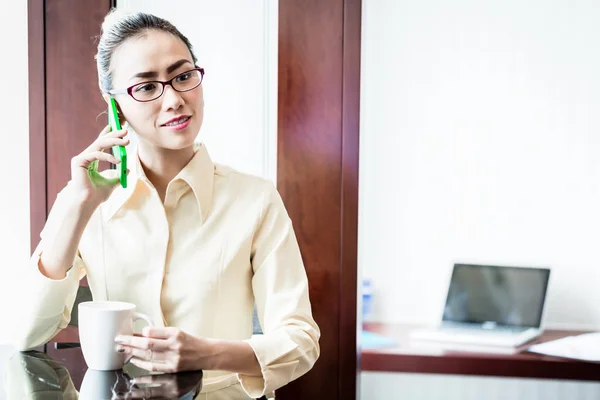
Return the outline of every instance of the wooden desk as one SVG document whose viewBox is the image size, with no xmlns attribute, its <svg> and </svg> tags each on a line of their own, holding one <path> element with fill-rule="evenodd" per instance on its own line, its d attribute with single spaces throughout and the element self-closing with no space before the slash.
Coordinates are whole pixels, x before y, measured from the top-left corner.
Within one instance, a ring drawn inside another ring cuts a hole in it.
<svg viewBox="0 0 600 400">
<path fill-rule="evenodd" d="M 388 349 L 370 350 L 363 350 L 361 354 L 361 370 L 367 371 L 471 375 L 529 378 L 600 381 L 600 364 L 588 363 L 570 360 L 524 352 L 512 354 L 472 353 L 411 346 L 408 339 L 409 332 L 418 327 L 406 325 L 366 324 L 363 329 L 390 337 L 396 340 L 398 347 Z M 538 343 L 586 332 L 580 331 L 547 330 L 540 338 L 531 343 Z"/>
</svg>

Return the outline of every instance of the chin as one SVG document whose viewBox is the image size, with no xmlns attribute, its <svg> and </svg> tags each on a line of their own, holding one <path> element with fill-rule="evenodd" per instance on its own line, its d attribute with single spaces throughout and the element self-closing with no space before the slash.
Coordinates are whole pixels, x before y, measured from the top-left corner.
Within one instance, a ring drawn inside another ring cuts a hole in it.
<svg viewBox="0 0 600 400">
<path fill-rule="evenodd" d="M 159 142 L 160 147 L 166 148 L 172 150 L 179 150 L 187 148 L 194 145 L 195 140 L 198 135 L 198 131 L 195 129 L 186 129 L 186 132 L 168 132 L 165 134 L 161 134 L 163 140 Z"/>
<path fill-rule="evenodd" d="M 190 139 L 192 140 L 172 140 L 164 141 L 158 145 L 161 147 L 167 149 L 176 151 L 177 150 L 182 150 L 194 146 L 194 139 Z"/>
</svg>

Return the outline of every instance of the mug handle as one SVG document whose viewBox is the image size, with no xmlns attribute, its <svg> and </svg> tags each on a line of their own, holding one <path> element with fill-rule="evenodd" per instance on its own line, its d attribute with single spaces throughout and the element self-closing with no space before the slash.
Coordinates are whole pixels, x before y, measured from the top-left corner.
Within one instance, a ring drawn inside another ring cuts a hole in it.
<svg viewBox="0 0 600 400">
<path fill-rule="evenodd" d="M 151 320 L 150 317 L 142 313 L 136 312 L 134 312 L 133 317 L 133 322 L 137 321 L 138 320 L 142 320 L 146 322 L 150 327 L 154 327 L 154 325 Z M 129 356 L 125 361 L 125 364 L 129 363 L 129 362 L 133 356 Z"/>
<path fill-rule="evenodd" d="M 154 325 L 151 320 L 150 317 L 142 313 L 136 312 L 134 312 L 133 317 L 133 321 L 141 320 L 145 321 L 148 325 L 150 327 L 154 327 Z"/>
</svg>

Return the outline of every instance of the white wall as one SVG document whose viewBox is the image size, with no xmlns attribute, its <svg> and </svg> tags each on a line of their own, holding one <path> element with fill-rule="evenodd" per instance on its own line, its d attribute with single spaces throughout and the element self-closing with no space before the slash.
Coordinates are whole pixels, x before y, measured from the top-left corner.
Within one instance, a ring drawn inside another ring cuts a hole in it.
<svg viewBox="0 0 600 400">
<path fill-rule="evenodd" d="M 5 23 L 0 24 L 0 53 L 2 57 L 0 63 L 0 77 L 2 77 L 2 96 L 0 100 L 0 120 L 2 124 L 0 132 L 3 141 L 0 159 L 1 186 L 0 193 L 0 275 L 0 309 L 5 321 L 10 303 L 6 300 L 12 293 L 7 277 L 13 274 L 17 266 L 22 265 L 30 256 L 29 183 L 28 84 L 27 11 L 27 2 L 15 1 L 2 4 L 3 15 L 9 15 L 13 23 L 9 24 Z M 2 341 L 2 329 L 0 323 L 0 344 Z"/>
<path fill-rule="evenodd" d="M 363 0 L 359 244 L 359 261 L 364 275 L 374 279 L 375 299 L 372 321 L 434 323 L 440 317 L 453 261 L 471 261 L 506 265 L 552 267 L 547 314 L 547 325 L 600 328 L 600 68 L 600 3 L 596 0 L 521 1 Z"/>
<path fill-rule="evenodd" d="M 199 139 L 206 144 L 214 161 L 226 164 L 243 171 L 276 181 L 277 113 L 277 61 L 278 27 L 278 1 L 268 0 L 182 0 L 175 3 L 158 0 L 119 0 L 116 6 L 131 10 L 138 10 L 152 13 L 171 21 L 191 42 L 198 59 L 198 65 L 205 68 L 206 74 L 203 82 L 205 103 L 205 117 Z"/>
</svg>

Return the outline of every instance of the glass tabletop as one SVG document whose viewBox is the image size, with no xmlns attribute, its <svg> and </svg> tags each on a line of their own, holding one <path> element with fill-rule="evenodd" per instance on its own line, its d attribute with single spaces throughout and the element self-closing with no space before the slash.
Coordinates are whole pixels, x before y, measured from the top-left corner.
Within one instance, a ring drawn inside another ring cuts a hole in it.
<svg viewBox="0 0 600 400">
<path fill-rule="evenodd" d="M 0 346 L 0 400 L 47 399 L 180 399 L 205 399 L 209 400 L 226 399 L 250 399 L 235 380 L 213 382 L 201 371 L 195 371 L 172 374 L 150 373 L 131 364 L 126 364 L 123 369 L 115 371 L 96 371 L 87 368 L 81 350 L 77 344 L 62 346 L 56 349 L 56 344 L 51 343 L 46 346 L 46 352 L 39 351 L 19 352 L 8 346 Z"/>
</svg>

